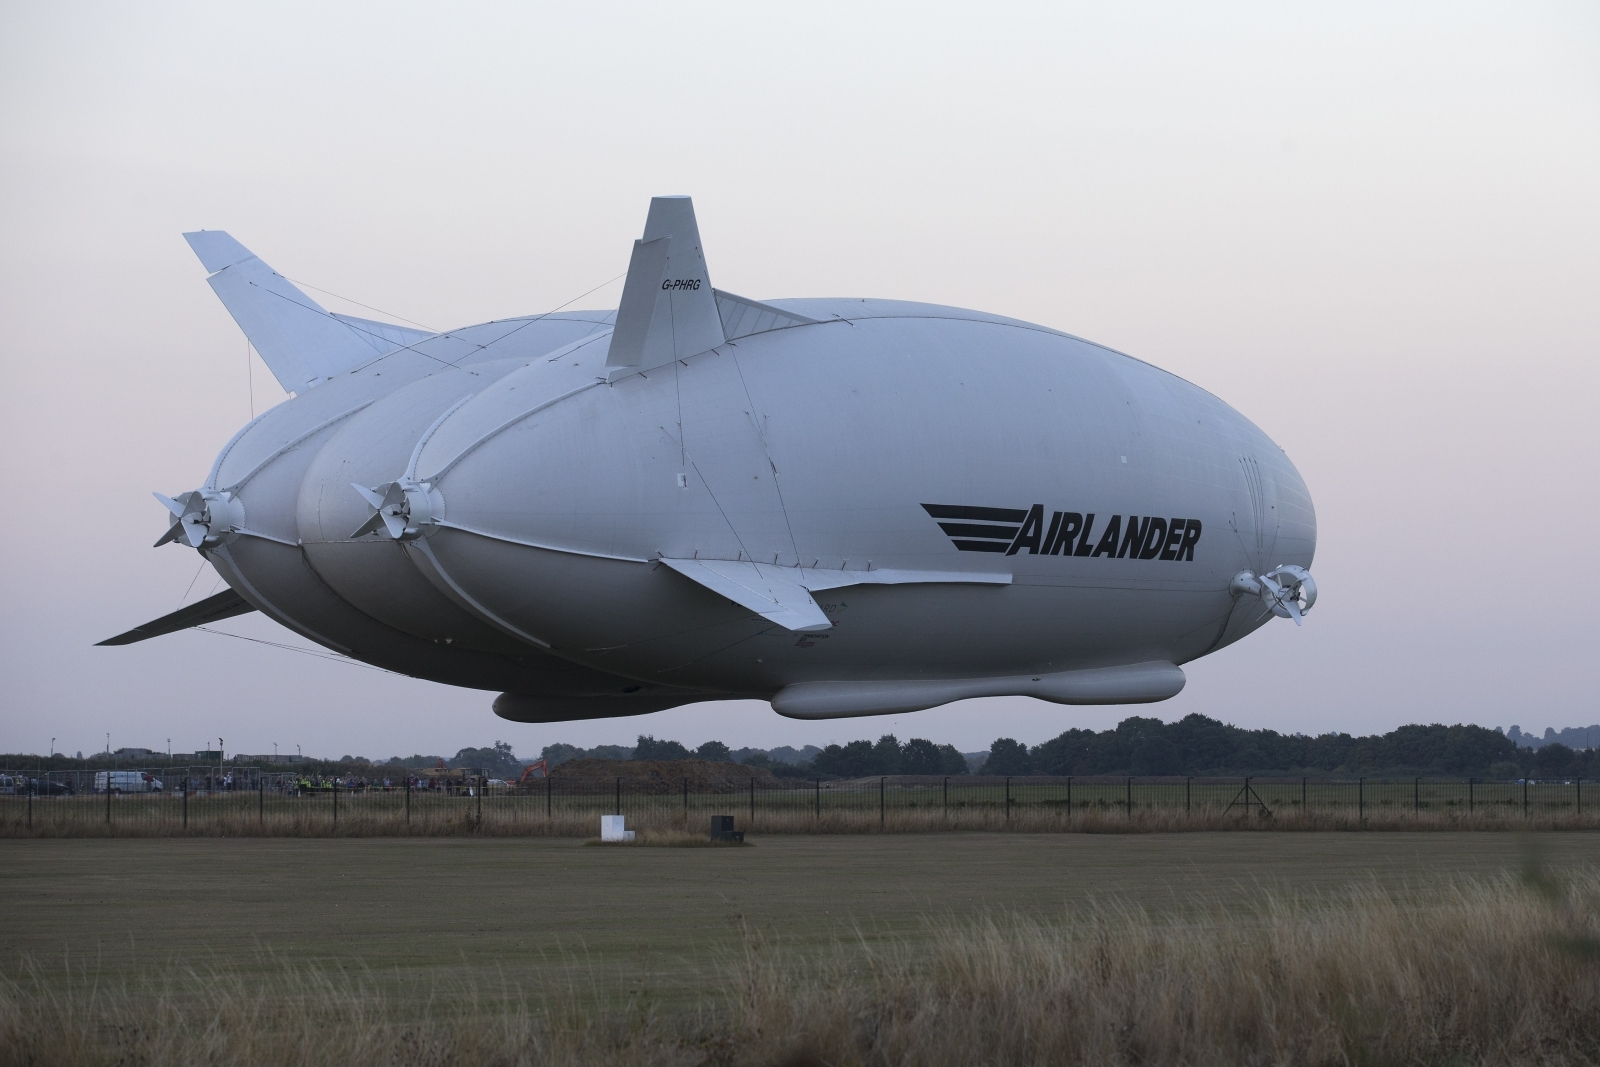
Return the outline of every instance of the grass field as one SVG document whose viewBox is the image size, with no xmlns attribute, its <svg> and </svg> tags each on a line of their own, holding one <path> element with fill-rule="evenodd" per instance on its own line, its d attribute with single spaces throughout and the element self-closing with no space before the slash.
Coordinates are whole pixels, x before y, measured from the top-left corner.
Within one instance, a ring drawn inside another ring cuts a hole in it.
<svg viewBox="0 0 1600 1067">
<path fill-rule="evenodd" d="M 1535 859 L 1557 875 L 1598 870 L 1600 834 L 1418 833 L 1404 834 L 969 834 L 758 837 L 752 849 L 594 848 L 561 838 L 180 839 L 41 839 L 0 841 L 5 903 L 0 913 L 8 1017 L 93 994 L 137 1019 L 141 997 L 163 996 L 174 1027 L 197 1025 L 174 1005 L 191 998 L 221 1019 L 209 993 L 283 1000 L 299 993 L 325 1002 L 405 1013 L 410 1003 L 459 1019 L 550 1003 L 604 1007 L 599 1018 L 706 1032 L 709 1018 L 811 998 L 817 1018 L 844 1009 L 818 998 L 867 974 L 900 965 L 908 983 L 925 969 L 906 961 L 989 938 L 1007 954 L 1025 953 L 1117 915 L 1139 917 L 1124 941 L 1137 942 L 1152 921 L 1217 933 L 1267 924 L 1295 899 L 1332 900 L 1357 888 L 1402 932 L 1415 916 L 1445 915 L 1439 904 L 1467 883 L 1499 885 L 1502 896 L 1519 892 L 1507 878 Z M 706 1055 L 650 1056 L 607 1030 L 605 1059 L 620 1062 L 706 1062 Z M 1505 897 L 1508 915 L 1538 913 L 1541 903 L 1531 892 L 1525 901 Z M 837 969 L 837 982 L 801 978 L 815 960 Z M 1579 992 L 1600 990 L 1600 970 L 1577 972 Z M 345 1062 L 455 1062 L 430 1054 Z M 220 1047 L 215 1063 L 245 1054 Z"/>
<path fill-rule="evenodd" d="M 1600 835 L 1420 834 L 1402 835 L 1303 834 L 818 836 L 753 838 L 757 847 L 739 850 L 583 848 L 572 839 L 241 839 L 45 840 L 0 842 L 6 901 L 0 912 L 0 941 L 10 954 L 91 963 L 110 979 L 137 974 L 176 960 L 205 969 L 250 971 L 269 953 L 281 959 L 365 969 L 419 990 L 435 979 L 487 974 L 535 983 L 566 955 L 581 958 L 600 984 L 635 989 L 634 978 L 650 974 L 660 993 L 679 996 L 740 946 L 744 928 L 793 945 L 817 945 L 839 938 L 916 934 L 927 919 L 1012 911 L 1044 919 L 1066 915 L 1095 897 L 1170 912 L 1252 900 L 1258 888 L 1324 892 L 1367 881 L 1407 892 L 1518 868 L 1532 839 L 1552 864 L 1600 862 Z"/>
</svg>

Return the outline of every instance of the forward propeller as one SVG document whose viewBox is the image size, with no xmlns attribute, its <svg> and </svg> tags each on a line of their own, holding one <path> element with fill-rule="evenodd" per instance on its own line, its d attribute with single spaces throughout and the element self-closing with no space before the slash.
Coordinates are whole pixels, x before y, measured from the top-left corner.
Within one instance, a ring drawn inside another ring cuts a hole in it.
<svg viewBox="0 0 1600 1067">
<path fill-rule="evenodd" d="M 1255 595 L 1278 617 L 1292 619 L 1297 626 L 1301 625 L 1305 614 L 1315 603 L 1317 596 L 1316 584 L 1308 571 L 1296 565 L 1282 565 L 1258 576 L 1247 570 L 1239 572 L 1230 582 L 1230 592 L 1237 596 Z"/>
</svg>

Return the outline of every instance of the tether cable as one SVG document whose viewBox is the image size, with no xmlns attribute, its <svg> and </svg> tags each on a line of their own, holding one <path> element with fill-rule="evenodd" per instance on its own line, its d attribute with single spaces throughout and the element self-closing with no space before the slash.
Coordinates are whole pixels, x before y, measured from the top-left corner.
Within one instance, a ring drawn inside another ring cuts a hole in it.
<svg viewBox="0 0 1600 1067">
<path fill-rule="evenodd" d="M 203 626 L 196 626 L 189 629 L 219 636 L 224 636 L 311 656 L 320 659 L 343 663 L 369 670 L 393 674 L 398 673 L 335 653 L 303 648 L 269 640 L 248 637 L 223 631 L 216 630 Z"/>
</svg>

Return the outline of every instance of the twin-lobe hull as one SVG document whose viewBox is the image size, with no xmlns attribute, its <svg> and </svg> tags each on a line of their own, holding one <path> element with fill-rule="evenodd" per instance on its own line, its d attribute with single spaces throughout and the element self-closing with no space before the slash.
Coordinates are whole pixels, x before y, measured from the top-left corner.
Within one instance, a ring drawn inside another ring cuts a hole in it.
<svg viewBox="0 0 1600 1067">
<path fill-rule="evenodd" d="M 384 401 L 362 419 L 375 425 L 407 404 L 406 432 L 358 445 L 352 430 L 326 444 L 300 494 L 301 537 L 318 572 L 355 606 L 429 639 L 492 649 L 511 643 L 638 683 L 765 698 L 794 683 L 1054 674 L 1147 662 L 1184 663 L 1241 636 L 1271 617 L 1267 609 L 1229 593 L 1236 572 L 1312 562 L 1316 520 L 1296 470 L 1261 431 L 1210 394 L 1148 365 L 1062 334 L 952 309 L 838 302 L 852 317 L 764 333 L 611 384 L 602 379 L 600 344 L 518 367 L 463 398 L 447 390 Z M 792 631 L 690 579 L 662 561 L 732 561 L 841 577 L 815 600 L 832 625 L 824 631 Z M 369 512 L 348 484 L 397 478 L 409 469 L 441 502 L 433 521 L 408 542 L 348 535 Z M 878 573 L 993 577 L 994 581 L 873 583 Z M 829 306 L 791 302 L 814 317 Z"/>
<path fill-rule="evenodd" d="M 870 300 L 754 301 L 712 289 L 688 198 L 655 198 L 616 312 L 571 312 L 489 323 L 440 334 L 329 313 L 223 232 L 188 234 L 219 295 L 293 399 L 260 417 L 227 444 L 201 488 L 161 500 L 173 516 L 165 536 L 206 553 L 237 595 L 195 607 L 222 617 L 254 607 L 320 644 L 386 669 L 456 685 L 502 690 L 495 711 L 511 719 L 552 720 L 638 713 L 703 699 L 756 696 L 799 718 L 903 711 L 973 696 L 1018 693 L 1069 704 L 1165 700 L 1183 686 L 1182 664 L 1242 637 L 1276 614 L 1298 621 L 1314 601 L 1315 517 L 1307 490 L 1288 458 L 1261 431 L 1211 394 L 1147 364 L 1047 328 L 957 308 Z M 126 643 L 191 623 L 183 611 L 108 642 Z"/>
</svg>

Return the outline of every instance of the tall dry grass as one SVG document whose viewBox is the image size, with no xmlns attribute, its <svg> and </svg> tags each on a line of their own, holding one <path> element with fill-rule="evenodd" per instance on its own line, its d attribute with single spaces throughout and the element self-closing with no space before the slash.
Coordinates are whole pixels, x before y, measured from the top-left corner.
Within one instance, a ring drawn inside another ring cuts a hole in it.
<svg viewBox="0 0 1600 1067">
<path fill-rule="evenodd" d="M 578 1064 L 667 1065 L 1100 1065 L 1593 1064 L 1600 1060 L 1600 875 L 1560 883 L 1543 876 L 1478 881 L 1426 896 L 1365 889 L 1318 899 L 1260 896 L 1247 907 L 1176 919 L 1105 901 L 1055 922 L 1001 915 L 973 921 L 931 920 L 923 936 L 838 944 L 819 958 L 748 936 L 743 954 L 713 977 L 705 1007 L 673 1015 L 587 987 L 579 960 L 538 992 L 481 984 L 402 998 L 371 975 L 329 973 L 277 964 L 255 979 L 172 970 L 135 987 L 107 987 L 86 970 L 60 974 L 23 961 L 0 980 L 0 1067 L 78 1064 L 299 1064 L 309 1066 Z"/>
<path fill-rule="evenodd" d="M 1537 906 L 1508 882 L 1466 887 L 1422 908 L 1370 887 L 1336 901 L 1309 902 L 1267 898 L 1259 914 L 1243 920 L 1214 915 L 1206 922 L 1159 921 L 1136 909 L 1104 904 L 1078 924 L 1050 924 L 1014 917 L 946 927 L 927 952 L 900 945 L 863 951 L 860 962 L 837 958 L 796 996 L 779 969 L 752 963 L 744 1018 L 797 1055 L 828 1063 L 929 1064 L 1433 1064 L 1592 1063 L 1600 1059 L 1600 975 L 1593 901 L 1600 884 L 1591 878 L 1580 890 L 1566 889 L 1555 908 Z"/>
</svg>

